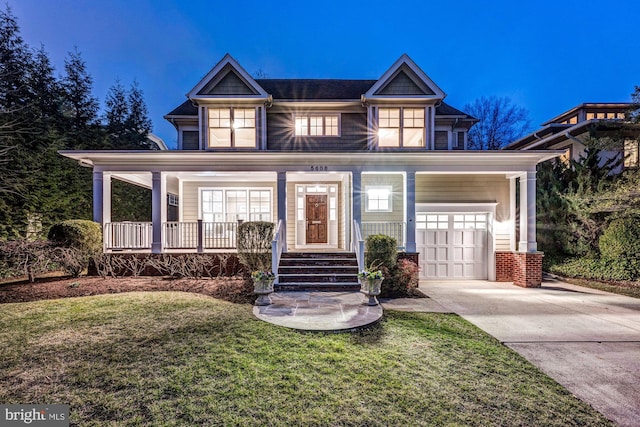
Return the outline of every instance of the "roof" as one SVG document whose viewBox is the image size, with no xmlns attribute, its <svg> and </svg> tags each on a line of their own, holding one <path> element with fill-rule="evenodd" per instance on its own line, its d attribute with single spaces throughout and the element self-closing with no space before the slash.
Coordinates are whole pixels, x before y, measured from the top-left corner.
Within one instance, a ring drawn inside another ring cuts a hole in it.
<svg viewBox="0 0 640 427">
<path fill-rule="evenodd" d="M 567 118 L 575 113 L 580 110 L 605 109 L 611 111 L 618 111 L 623 112 L 629 109 L 633 104 L 626 102 L 620 102 L 618 103 L 583 103 L 564 112 L 542 124 L 544 126 L 553 123 L 560 122 Z"/>
<path fill-rule="evenodd" d="M 378 80 L 352 80 L 330 79 L 256 79 L 257 83 L 264 88 L 266 92 L 272 95 L 274 100 L 297 100 L 301 101 L 310 100 L 360 100 L 362 95 Z"/>
<path fill-rule="evenodd" d="M 302 101 L 327 100 L 360 101 L 362 95 L 378 80 L 351 80 L 329 79 L 256 79 L 256 81 L 267 93 L 271 94 L 274 100 L 291 100 Z M 167 116 L 197 116 L 198 112 L 192 101 L 188 99 L 170 112 Z M 457 116 L 463 116 L 467 119 L 477 120 L 476 119 L 442 101 L 436 108 L 436 115 Z"/>
</svg>

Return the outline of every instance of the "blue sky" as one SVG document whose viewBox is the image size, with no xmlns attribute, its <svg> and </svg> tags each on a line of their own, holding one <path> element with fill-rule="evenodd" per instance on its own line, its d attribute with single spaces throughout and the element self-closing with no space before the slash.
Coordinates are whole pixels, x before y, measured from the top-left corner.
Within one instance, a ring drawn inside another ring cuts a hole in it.
<svg viewBox="0 0 640 427">
<path fill-rule="evenodd" d="M 251 75 L 260 69 L 272 78 L 327 78 L 378 79 L 402 53 L 407 53 L 448 95 L 445 101 L 459 108 L 481 96 L 507 96 L 530 112 L 532 123 L 536 125 L 582 102 L 628 102 L 634 85 L 640 85 L 640 35 L 637 30 L 640 4 L 637 0 L 620 0 L 611 3 L 589 0 L 539 1 L 378 1 L 325 0 L 320 2 L 263 0 L 228 1 L 210 0 L 8 0 L 26 42 L 34 47 L 44 44 L 58 72 L 62 72 L 64 57 L 77 45 L 94 79 L 94 92 L 101 102 L 117 78 L 126 86 L 136 79 L 145 95 L 155 132 L 170 146 L 175 146 L 175 129 L 161 117 L 185 100 L 184 96 L 226 53 L 230 53 Z"/>
</svg>

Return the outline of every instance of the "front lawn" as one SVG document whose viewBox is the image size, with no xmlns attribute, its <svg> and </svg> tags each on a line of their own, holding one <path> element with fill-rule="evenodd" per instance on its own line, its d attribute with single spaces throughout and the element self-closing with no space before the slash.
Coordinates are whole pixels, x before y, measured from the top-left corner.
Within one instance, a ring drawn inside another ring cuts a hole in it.
<svg viewBox="0 0 640 427">
<path fill-rule="evenodd" d="M 255 320 L 250 306 L 227 303 L 207 296 L 175 292 L 140 292 L 0 305 L 0 403 L 70 403 L 72 425 L 271 425 L 278 426 L 317 425 L 400 426 L 437 425 L 534 426 L 611 425 L 607 420 L 505 346 L 455 315 L 386 312 L 384 320 L 376 327 L 357 333 L 325 334 L 297 332 Z"/>
</svg>

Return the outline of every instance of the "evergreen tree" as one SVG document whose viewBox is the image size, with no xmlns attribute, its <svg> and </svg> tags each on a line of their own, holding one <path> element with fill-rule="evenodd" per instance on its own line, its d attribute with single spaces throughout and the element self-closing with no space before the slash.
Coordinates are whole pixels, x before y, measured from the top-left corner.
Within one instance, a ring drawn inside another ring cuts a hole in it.
<svg viewBox="0 0 640 427">
<path fill-rule="evenodd" d="M 126 126 L 130 133 L 131 144 L 134 148 L 141 149 L 155 149 L 158 147 L 154 144 L 151 144 L 147 137 L 152 129 L 152 123 L 148 116 L 148 110 L 144 99 L 142 90 L 139 87 L 137 81 L 134 81 L 130 88 L 127 98 L 128 99 L 129 113 L 126 119 Z"/>
</svg>

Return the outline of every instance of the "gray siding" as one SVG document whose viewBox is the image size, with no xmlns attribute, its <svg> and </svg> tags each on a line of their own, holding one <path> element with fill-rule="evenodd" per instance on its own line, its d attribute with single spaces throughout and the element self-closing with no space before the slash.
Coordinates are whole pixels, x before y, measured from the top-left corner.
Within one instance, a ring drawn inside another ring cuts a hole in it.
<svg viewBox="0 0 640 427">
<path fill-rule="evenodd" d="M 435 131 L 435 141 L 434 145 L 435 150 L 448 150 L 448 132 L 446 131 Z"/>
<path fill-rule="evenodd" d="M 183 131 L 182 138 L 182 150 L 199 150 L 199 131 Z"/>
<path fill-rule="evenodd" d="M 381 90 L 378 93 L 382 95 L 426 95 L 425 91 L 421 88 L 403 71 L 401 71 L 398 75 Z M 433 92 L 429 93 L 433 95 Z"/>
<path fill-rule="evenodd" d="M 367 119 L 366 112 L 358 113 L 341 113 L 341 135 L 337 137 L 314 137 L 310 136 L 300 137 L 294 136 L 294 113 L 275 113 L 267 112 L 267 150 L 299 151 L 346 151 L 365 150 L 367 146 Z"/>
</svg>

